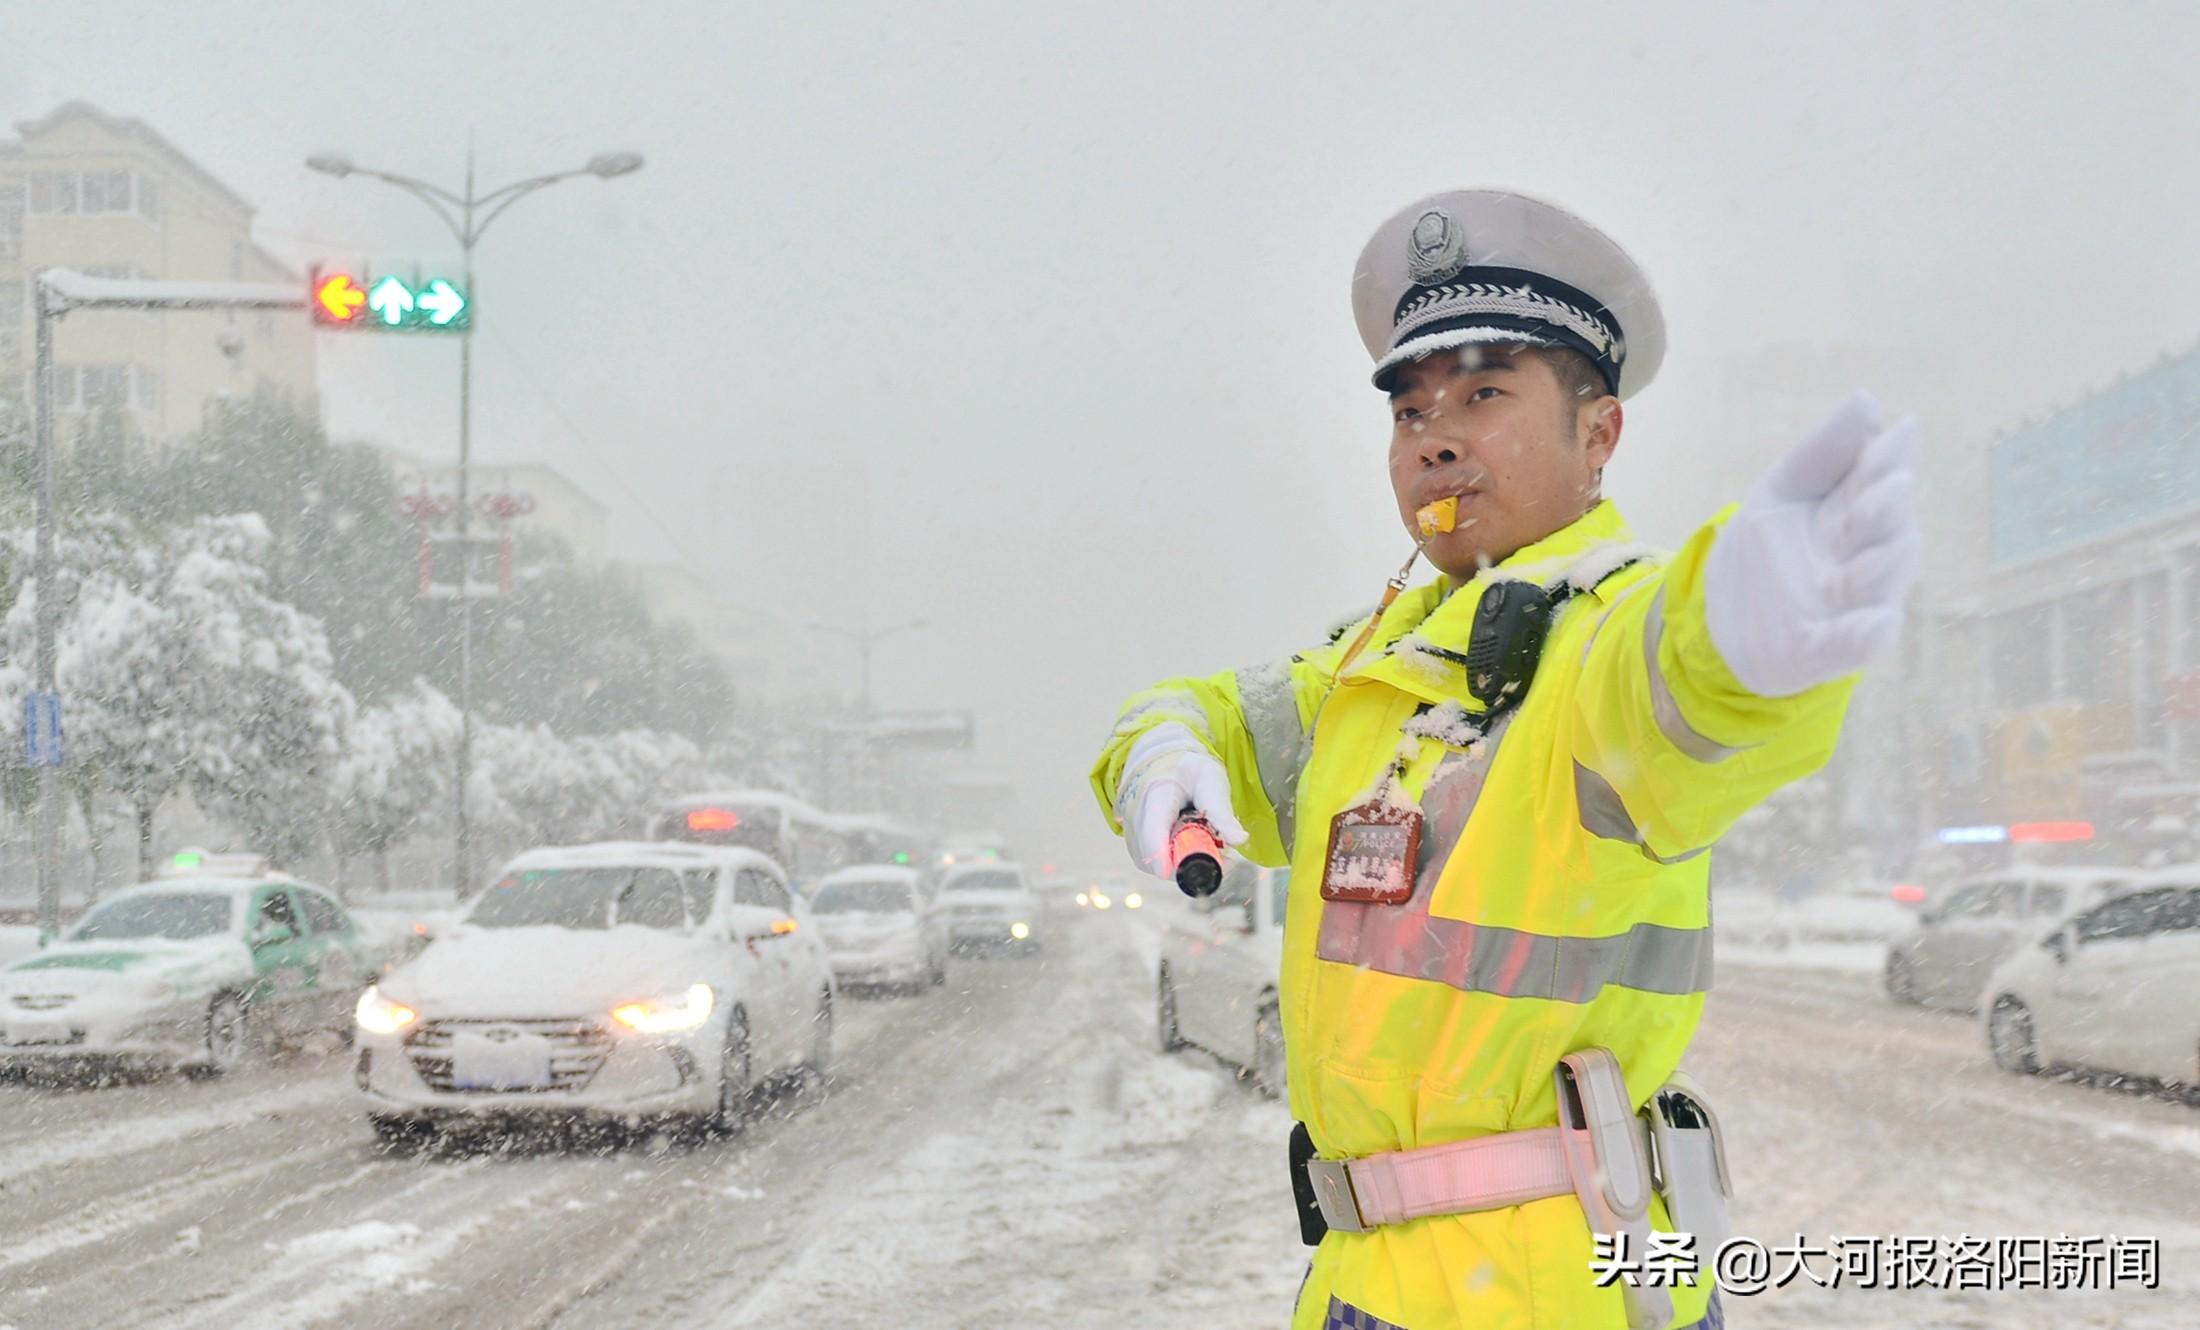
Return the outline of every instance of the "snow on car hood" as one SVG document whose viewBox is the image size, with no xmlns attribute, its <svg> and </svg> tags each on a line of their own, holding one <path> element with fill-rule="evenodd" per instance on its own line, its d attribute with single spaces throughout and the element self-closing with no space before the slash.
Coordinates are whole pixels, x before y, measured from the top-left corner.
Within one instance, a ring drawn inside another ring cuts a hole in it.
<svg viewBox="0 0 2200 1330">
<path fill-rule="evenodd" d="M 417 958 L 391 972 L 378 984 L 384 996 L 412 1007 L 428 1019 L 450 1016 L 548 1018 L 593 1015 L 633 1000 L 684 991 L 691 984 L 712 980 L 711 954 L 722 943 L 638 925 L 622 925 L 605 931 L 542 926 L 491 929 L 465 928 L 432 942 Z"/>
</svg>

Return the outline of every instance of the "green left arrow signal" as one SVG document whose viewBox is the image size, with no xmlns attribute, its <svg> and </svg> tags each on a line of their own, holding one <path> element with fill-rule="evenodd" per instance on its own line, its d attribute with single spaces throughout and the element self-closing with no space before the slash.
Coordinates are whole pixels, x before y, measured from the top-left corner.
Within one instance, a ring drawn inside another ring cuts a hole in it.
<svg viewBox="0 0 2200 1330">
<path fill-rule="evenodd" d="M 369 309 L 387 325 L 394 327 L 402 324 L 415 307 L 415 296 L 401 280 L 389 275 L 376 283 L 368 293 L 367 302 Z"/>
<path fill-rule="evenodd" d="M 432 280 L 423 291 L 418 294 L 416 302 L 419 308 L 427 313 L 429 322 L 436 327 L 449 327 L 464 314 L 468 307 L 467 298 L 446 280 L 438 278 Z"/>
</svg>

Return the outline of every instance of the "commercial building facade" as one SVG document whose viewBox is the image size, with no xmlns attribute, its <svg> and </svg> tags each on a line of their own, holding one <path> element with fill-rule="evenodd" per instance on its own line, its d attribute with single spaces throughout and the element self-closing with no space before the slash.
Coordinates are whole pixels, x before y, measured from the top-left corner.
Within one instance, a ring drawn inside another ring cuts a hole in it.
<svg viewBox="0 0 2200 1330">
<path fill-rule="evenodd" d="M 2000 438 L 1988 451 L 1983 568 L 1960 592 L 1935 608 L 1930 642 L 1941 815 L 1946 824 L 2082 819 L 2138 848 L 2196 825 L 2200 809 L 2200 347 L 2162 362 Z"/>
</svg>

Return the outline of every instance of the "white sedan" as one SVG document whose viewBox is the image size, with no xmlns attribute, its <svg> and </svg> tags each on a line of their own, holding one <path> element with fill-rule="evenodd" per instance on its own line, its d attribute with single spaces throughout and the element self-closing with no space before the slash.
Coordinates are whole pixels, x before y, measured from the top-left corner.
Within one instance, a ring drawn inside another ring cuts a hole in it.
<svg viewBox="0 0 2200 1330">
<path fill-rule="evenodd" d="M 2122 1073 L 2187 1086 L 2200 1085 L 2200 871 L 2148 875 L 2127 894 L 2090 908 L 2007 962 L 1994 973 L 1981 1000 L 1988 1045 L 1998 1066 L 2025 1073 L 2059 1065 Z"/>
<path fill-rule="evenodd" d="M 1899 1001 L 1971 1012 L 1988 976 L 2004 960 L 2083 907 L 2099 903 L 2122 891 L 2133 870 L 2108 868 L 2030 867 L 1990 874 L 1956 883 L 1942 900 L 1927 902 L 1913 925 L 1890 943 L 1884 971 L 1887 991 Z"/>
<path fill-rule="evenodd" d="M 817 918 L 836 980 L 845 985 L 898 985 L 914 990 L 943 985 L 947 977 L 949 943 L 943 918 L 929 903 L 918 871 L 885 864 L 842 869 L 819 882 L 810 900 L 810 911 Z"/>
<path fill-rule="evenodd" d="M 942 877 L 934 906 L 944 917 L 951 946 L 961 950 L 1012 947 L 1025 952 L 1036 951 L 1041 946 L 1035 931 L 1041 908 L 1017 863 L 987 861 L 950 867 Z"/>
<path fill-rule="evenodd" d="M 1262 1094 L 1278 1098 L 1284 1093 L 1284 1058 L 1278 999 L 1283 927 L 1290 885 L 1289 868 L 1263 868 L 1241 860 L 1230 866 L 1213 896 L 1195 900 L 1163 930 L 1157 985 L 1158 1038 L 1164 1052 L 1195 1044 L 1244 1069 Z"/>
<path fill-rule="evenodd" d="M 528 852 L 513 861 L 454 926 L 360 997 L 356 1081 L 378 1134 L 390 1141 L 414 1141 L 441 1124 L 536 1115 L 607 1117 L 627 1121 L 685 1119 L 729 1127 L 739 1121 L 752 1086 L 785 1076 L 822 1077 L 830 1057 L 834 987 L 822 940 L 775 862 L 754 851 L 664 843 L 611 843 Z"/>
</svg>

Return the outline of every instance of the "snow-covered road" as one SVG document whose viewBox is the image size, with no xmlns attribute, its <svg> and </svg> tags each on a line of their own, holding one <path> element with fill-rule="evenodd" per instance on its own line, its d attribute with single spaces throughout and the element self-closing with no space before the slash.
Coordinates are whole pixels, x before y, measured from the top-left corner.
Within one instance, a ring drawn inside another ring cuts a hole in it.
<svg viewBox="0 0 2200 1330">
<path fill-rule="evenodd" d="M 581 1148 L 398 1157 L 378 1153 L 351 1099 L 344 1059 L 309 1056 L 218 1085 L 172 1081 L 94 1090 L 0 1087 L 0 1327 L 411 1327 L 1064 1326 L 1249 1327 L 1281 1324 L 1305 1262 L 1286 1205 L 1280 1161 L 1288 1118 L 1206 1059 L 1152 1051 L 1148 935 L 1130 918 L 1086 918 L 1040 961 L 961 961 L 945 995 L 842 1002 L 837 1085 L 821 1102 L 778 1104 L 737 1140 L 696 1146 L 659 1139 L 601 1153 Z M 2162 1290 L 2132 1295 L 1839 1292 L 1797 1287 L 1731 1303 L 1735 1323 L 1771 1326 L 2193 1326 L 2200 1312 L 2200 1111 L 2099 1087 L 2020 1080 L 1992 1071 L 1968 1021 L 1890 1006 L 1864 974 L 1727 966 L 1693 1061 L 1722 1094 L 1744 1190 L 1737 1228 L 1753 1236 L 2146 1234 L 2162 1238 Z"/>
</svg>

